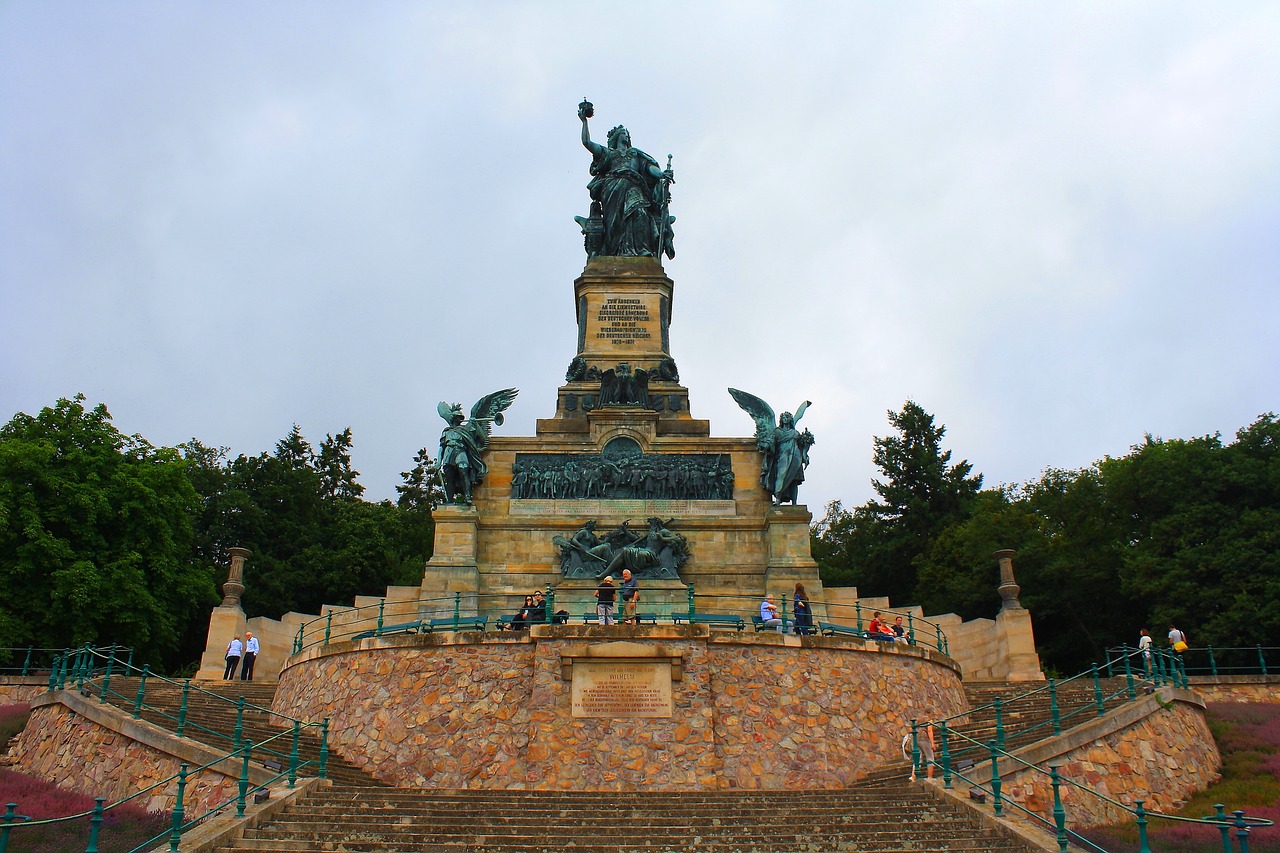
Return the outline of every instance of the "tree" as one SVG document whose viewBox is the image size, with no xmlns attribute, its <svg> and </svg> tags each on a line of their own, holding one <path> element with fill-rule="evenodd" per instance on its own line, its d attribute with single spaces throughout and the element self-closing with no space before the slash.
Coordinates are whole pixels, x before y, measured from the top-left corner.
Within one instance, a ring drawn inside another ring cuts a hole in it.
<svg viewBox="0 0 1280 853">
<path fill-rule="evenodd" d="M 825 584 L 828 577 L 851 577 L 864 595 L 888 595 L 895 603 L 906 604 L 920 600 L 916 580 L 919 559 L 932 547 L 934 539 L 951 524 L 964 518 L 981 486 L 981 475 L 970 475 L 972 467 L 966 460 L 951 465 L 951 453 L 940 448 L 946 427 L 934 425 L 934 417 L 909 399 L 900 412 L 888 412 L 888 419 L 898 434 L 875 438 L 873 459 L 885 478 L 871 481 L 880 499 L 847 513 L 841 506 L 815 528 L 821 541 L 815 544 L 815 552 L 824 556 L 820 563 Z"/>
<path fill-rule="evenodd" d="M 0 605 L 0 646 L 68 647 L 84 643 L 125 643 L 139 650 L 138 661 L 171 665 L 186 627 L 201 609 L 215 599 L 213 566 L 195 556 L 193 520 L 200 501 L 187 475 L 187 464 L 175 449 L 154 447 L 139 436 L 124 436 L 116 429 L 104 404 L 86 409 L 83 394 L 44 409 L 36 417 L 18 413 L 0 431 L 0 582 L 6 592 Z"/>
</svg>

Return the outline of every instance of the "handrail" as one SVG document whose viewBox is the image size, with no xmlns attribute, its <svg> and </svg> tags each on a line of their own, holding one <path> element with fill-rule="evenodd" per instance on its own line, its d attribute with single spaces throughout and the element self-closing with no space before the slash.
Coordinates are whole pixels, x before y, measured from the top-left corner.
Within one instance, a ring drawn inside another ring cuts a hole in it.
<svg viewBox="0 0 1280 853">
<path fill-rule="evenodd" d="M 1217 676 L 1231 674 L 1280 674 L 1280 647 L 1256 645 L 1252 646 L 1224 647 L 1205 646 L 1201 647 L 1190 647 L 1178 654 L 1182 669 L 1188 674 Z M 1126 644 L 1108 648 L 1107 653 L 1136 655 L 1141 651 Z M 1268 667 L 1267 652 L 1271 652 L 1272 664 Z M 1172 652 L 1167 647 L 1163 652 Z M 1199 663 L 1188 664 L 1193 660 Z"/>
<path fill-rule="evenodd" d="M 451 627 L 456 630 L 471 630 L 478 621 L 486 631 L 507 625 L 520 595 L 455 592 L 452 596 L 391 601 L 381 597 L 376 603 L 348 608 L 332 608 L 322 615 L 299 624 L 293 641 L 293 655 L 312 647 L 368 637 Z M 675 621 L 675 617 L 704 611 L 731 612 L 750 623 L 750 616 L 759 614 L 760 596 L 729 595 L 697 593 L 692 583 L 688 585 L 686 601 L 647 605 L 642 584 L 640 610 L 661 619 Z M 822 619 L 850 629 L 849 633 L 864 634 L 872 611 L 860 602 L 849 603 L 812 599 L 809 605 L 814 622 L 809 631 L 819 633 L 817 621 Z M 949 656 L 949 640 L 939 623 L 917 615 L 914 610 L 897 610 L 875 607 L 891 619 L 901 616 L 905 621 L 906 643 L 933 648 Z M 587 606 L 594 613 L 594 605 L 586 592 L 568 603 L 562 595 L 557 608 L 556 589 L 548 584 L 544 596 L 546 607 L 545 624 L 554 622 L 558 611 L 574 621 L 582 615 L 565 608 Z M 785 625 L 794 621 L 794 602 L 786 593 L 778 596 L 780 617 Z"/>
<path fill-rule="evenodd" d="M 1243 851 L 1247 851 L 1248 828 L 1275 825 L 1268 819 L 1246 817 L 1242 810 L 1234 811 L 1232 817 L 1226 816 L 1223 805 L 1217 805 L 1217 815 L 1199 819 L 1146 811 L 1143 800 L 1136 800 L 1133 808 L 1101 794 L 1091 787 L 1062 777 L 1057 766 L 1051 764 L 1048 771 L 1015 755 L 1004 748 L 1005 731 L 999 726 L 1002 703 L 999 697 L 995 702 L 947 718 L 921 723 L 913 719 L 911 735 L 913 777 L 930 766 L 941 768 L 944 788 L 951 789 L 953 776 L 957 776 L 972 786 L 992 795 L 995 814 L 999 818 L 1005 805 L 1011 805 L 1054 829 L 1060 851 L 1067 852 L 1070 839 L 1103 853 L 1107 853 L 1086 838 L 1066 828 L 1060 786 L 1064 782 L 1076 789 L 1134 816 L 1140 839 L 1140 853 L 1151 853 L 1147 840 L 1147 817 L 1214 826 L 1222 833 L 1225 853 L 1230 853 L 1229 828 L 1237 828 Z M 1053 821 L 1001 796 L 1000 760 L 1005 760 L 1048 777 L 1054 794 Z M 996 710 L 996 736 L 985 743 L 949 726 L 955 719 L 989 708 Z M 985 757 L 973 765 L 990 761 L 991 775 L 990 783 L 971 778 L 955 766 L 955 755 L 974 750 L 985 750 Z M 925 760 L 919 743 L 921 726 L 939 726 L 941 733 L 941 759 Z M 1144 680 L 1159 682 L 1162 654 L 1177 656 L 1169 650 L 1152 650 L 1143 671 Z M 1101 716 L 1105 704 L 1099 681 L 1099 667 L 1095 663 L 1090 670 L 1058 683 L 1063 684 L 1090 674 L 1094 680 L 1096 708 Z M 1126 686 L 1110 697 L 1125 695 L 1128 702 L 1136 698 L 1130 653 L 1121 658 L 1126 670 Z M 1186 677 L 1177 662 L 1169 661 L 1167 684 L 1177 687 L 1187 687 Z M 1049 690 L 1052 701 L 1056 697 L 1054 680 L 1045 687 L 1026 692 L 1008 702 L 1024 699 Z M 969 750 L 954 750 L 950 742 L 957 738 L 973 745 Z M 1051 709 L 1056 734 L 1061 732 L 1056 704 Z M 1044 722 L 1024 728 L 1019 734 L 1035 730 Z M 1109 659 L 1105 667 L 1109 673 L 1115 661 Z"/>
<path fill-rule="evenodd" d="M 299 770 L 313 764 L 317 765 L 319 778 L 326 778 L 324 747 L 327 743 L 327 721 L 323 724 L 295 724 L 293 728 L 283 731 L 257 742 L 247 742 L 193 769 L 185 762 L 180 763 L 180 771 L 105 807 L 103 797 L 95 798 L 95 807 L 88 811 L 56 818 L 16 821 L 24 817 L 15 813 L 16 803 L 10 803 L 6 814 L 0 816 L 0 853 L 6 853 L 10 832 L 14 829 L 68 822 L 89 817 L 90 821 L 88 851 L 97 850 L 97 840 L 104 813 L 176 781 L 177 787 L 170 828 L 143 842 L 130 853 L 148 850 L 168 837 L 172 853 L 178 851 L 181 837 L 184 832 L 235 804 L 238 817 L 243 817 L 248 797 L 287 777 L 289 789 L 295 787 Z M 214 804 L 203 814 L 189 821 L 185 817 L 184 797 L 188 777 L 234 758 L 242 759 L 236 795 Z M 255 751 L 261 752 L 264 745 L 284 736 L 290 736 L 293 742 L 288 769 L 252 786 L 248 779 L 251 758 Z M 299 761 L 298 738 L 301 728 L 321 727 L 326 735 L 319 760 Z"/>
<path fill-rule="evenodd" d="M 26 647 L 12 647 L 0 648 L 0 661 L 6 662 L 0 666 L 0 675 L 16 675 L 24 677 L 44 673 L 52 667 L 52 659 L 66 650 L 61 648 L 39 648 L 32 646 Z M 7 661 L 22 660 L 21 665 L 9 665 Z M 40 661 L 49 661 L 44 663 Z"/>
</svg>

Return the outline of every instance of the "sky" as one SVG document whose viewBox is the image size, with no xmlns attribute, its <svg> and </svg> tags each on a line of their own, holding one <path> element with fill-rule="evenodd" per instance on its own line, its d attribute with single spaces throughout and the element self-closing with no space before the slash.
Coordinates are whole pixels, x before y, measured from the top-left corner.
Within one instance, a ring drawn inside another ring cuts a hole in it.
<svg viewBox="0 0 1280 853">
<path fill-rule="evenodd" d="M 80 393 L 109 408 L 119 429 L 165 446 L 195 438 L 238 455 L 268 452 L 296 423 L 314 444 L 350 426 L 366 498 L 391 498 L 418 449 L 438 444 L 437 401 L 470 403 L 499 387 L 522 389 L 499 435 L 532 435 L 536 418 L 549 417 L 577 340 L 571 286 L 586 261 L 574 215 L 586 215 L 589 155 L 579 143 L 578 101 L 591 99 L 597 140 L 619 122 L 659 162 L 673 154 L 676 258 L 664 266 L 676 285 L 670 344 L 695 417 L 711 419 L 712 436 L 751 436 L 754 426 L 725 390 L 744 388 L 782 410 L 812 400 L 803 422 L 817 437 L 801 499 L 817 515 L 834 498 L 853 506 L 873 498 L 873 437 L 892 433 L 885 414 L 912 398 L 948 428 L 943 444 L 995 487 L 1125 454 L 1147 434 L 1174 439 L 1235 431 L 1280 406 L 1280 5 L 1274 3 L 673 2 L 116 2 L 0 1 L 0 422 Z"/>
</svg>

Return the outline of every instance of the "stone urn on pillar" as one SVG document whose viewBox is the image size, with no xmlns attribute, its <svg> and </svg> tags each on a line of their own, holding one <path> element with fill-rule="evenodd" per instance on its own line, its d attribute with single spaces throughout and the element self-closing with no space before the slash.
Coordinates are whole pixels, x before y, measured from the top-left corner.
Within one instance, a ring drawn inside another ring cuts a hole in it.
<svg viewBox="0 0 1280 853">
<path fill-rule="evenodd" d="M 995 556 L 998 562 L 1001 582 L 997 590 L 1002 599 L 1001 610 L 1018 610 L 1023 608 L 1019 600 L 1020 587 L 1015 581 L 1013 565 L 1013 558 L 1017 551 L 1010 549 L 1003 549 L 995 552 Z"/>
<path fill-rule="evenodd" d="M 241 609 L 240 601 L 245 589 L 243 581 L 243 573 L 245 561 L 250 555 L 249 550 L 239 547 L 232 547 L 227 550 L 231 558 L 227 581 L 223 585 L 224 598 L 220 606 Z"/>
</svg>

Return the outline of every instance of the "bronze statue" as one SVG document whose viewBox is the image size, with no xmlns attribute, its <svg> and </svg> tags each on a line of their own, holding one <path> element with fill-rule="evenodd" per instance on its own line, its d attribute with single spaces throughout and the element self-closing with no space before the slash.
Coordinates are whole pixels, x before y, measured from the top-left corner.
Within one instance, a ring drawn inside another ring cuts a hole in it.
<svg viewBox="0 0 1280 853">
<path fill-rule="evenodd" d="M 602 539 L 595 535 L 596 522 L 590 519 L 572 537 L 554 536 L 551 541 L 559 549 L 562 573 L 566 579 L 600 578 L 629 568 L 637 579 L 679 579 L 678 571 L 690 558 L 689 544 L 683 535 L 668 529 L 674 518 L 665 522 L 658 518 L 650 517 L 645 532 L 633 532 L 626 521 Z"/>
<path fill-rule="evenodd" d="M 575 217 L 583 229 L 588 255 L 675 257 L 672 224 L 674 217 L 669 216 L 669 186 L 674 180 L 669 157 L 666 170 L 662 170 L 655 159 L 632 145 L 628 130 L 620 124 L 609 131 L 606 147 L 591 140 L 587 120 L 594 115 L 592 104 L 584 100 L 579 106 L 578 114 L 582 124 L 582 143 L 593 156 L 590 172 L 592 179 L 588 186 L 592 201 L 590 217 Z"/>
<path fill-rule="evenodd" d="M 795 426 L 811 404 L 806 400 L 798 407 L 794 416 L 789 412 L 783 412 L 774 426 L 774 411 L 763 399 L 730 387 L 729 392 L 742 409 L 751 415 L 757 426 L 756 433 L 757 446 L 763 455 L 761 482 L 776 504 L 791 503 L 796 505 L 798 485 L 804 481 L 804 473 L 809 463 L 808 450 L 816 440 L 807 429 L 800 433 Z"/>
<path fill-rule="evenodd" d="M 472 489 L 481 483 L 488 470 L 481 456 L 489 444 L 492 424 L 503 424 L 503 413 L 519 393 L 516 388 L 497 391 L 483 397 L 473 405 L 469 419 L 464 418 L 461 405 L 439 402 L 437 409 L 442 418 L 448 423 L 440 438 L 440 455 L 437 468 L 445 493 L 447 502 L 470 505 L 472 501 Z"/>
</svg>

